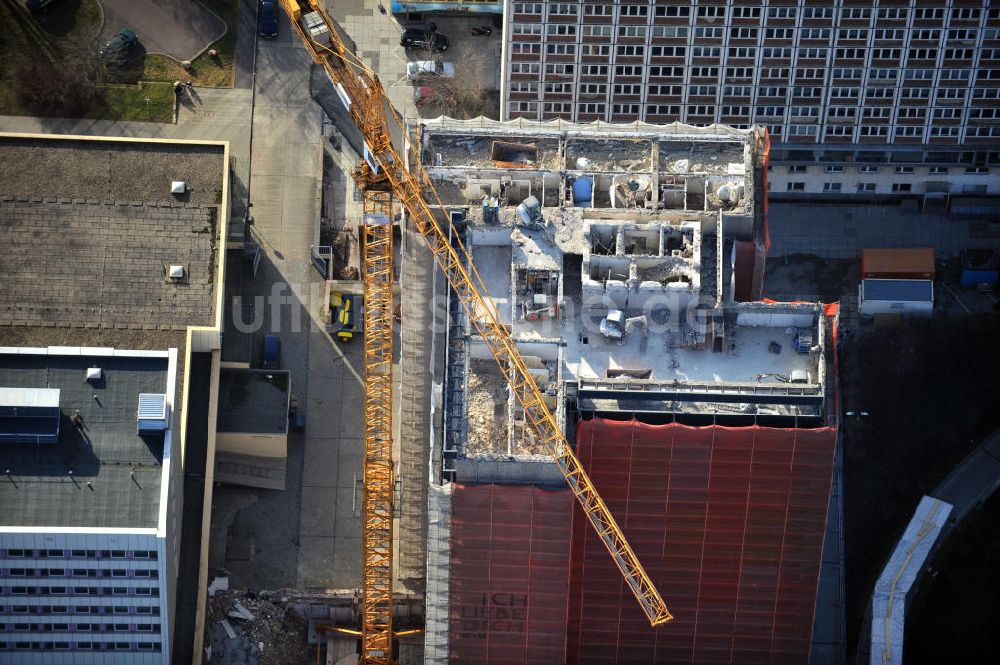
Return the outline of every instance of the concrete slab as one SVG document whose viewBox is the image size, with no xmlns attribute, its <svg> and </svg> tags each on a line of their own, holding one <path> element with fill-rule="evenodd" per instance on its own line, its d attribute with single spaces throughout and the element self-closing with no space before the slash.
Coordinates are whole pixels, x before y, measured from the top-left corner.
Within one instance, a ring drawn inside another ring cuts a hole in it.
<svg viewBox="0 0 1000 665">
<path fill-rule="evenodd" d="M 338 438 L 323 439 L 319 437 L 313 437 L 310 441 L 318 447 L 322 446 L 326 448 L 327 453 L 312 457 L 310 465 L 304 468 L 303 477 L 303 487 L 318 488 L 327 488 L 336 487 L 338 482 L 338 471 L 340 463 L 338 454 L 342 441 Z"/>
<path fill-rule="evenodd" d="M 332 536 L 323 535 L 319 536 L 303 535 L 301 539 L 301 553 L 299 559 L 298 577 L 297 588 L 304 589 L 349 588 L 350 584 L 336 584 L 334 578 L 333 572 L 334 546 L 339 540 Z M 358 557 L 358 574 L 360 578 L 360 551 Z"/>
<path fill-rule="evenodd" d="M 785 203 L 772 203 L 769 207 L 769 221 L 772 241 L 771 256 L 802 253 L 837 259 L 857 258 L 864 247 L 935 247 L 939 256 L 950 256 L 965 248 L 988 248 L 996 245 L 996 238 L 980 237 L 971 231 L 975 223 L 951 220 L 943 215 L 907 212 L 897 205 L 812 205 Z"/>
<path fill-rule="evenodd" d="M 331 574 L 337 585 L 349 588 L 360 586 L 361 578 L 360 572 L 361 554 L 361 535 L 355 536 L 340 532 L 336 534 L 337 544 Z"/>
<path fill-rule="evenodd" d="M 318 354 L 317 358 L 310 364 L 310 382 L 322 383 L 334 378 L 339 381 L 343 379 L 344 368 L 341 366 L 347 361 L 339 346 L 333 346 L 329 353 Z M 327 335 L 325 340 L 321 340 L 320 343 L 332 345 L 336 344 Z"/>
<path fill-rule="evenodd" d="M 337 507 L 328 502 L 330 491 L 325 487 L 302 487 L 302 494 L 303 499 L 299 522 L 300 538 L 319 536 L 334 536 L 335 521 L 334 517 Z"/>
<path fill-rule="evenodd" d="M 473 261 L 479 274 L 487 288 L 497 311 L 505 323 L 511 323 L 511 267 L 512 253 L 511 246 L 509 244 L 502 246 L 477 246 L 473 248 Z"/>
</svg>

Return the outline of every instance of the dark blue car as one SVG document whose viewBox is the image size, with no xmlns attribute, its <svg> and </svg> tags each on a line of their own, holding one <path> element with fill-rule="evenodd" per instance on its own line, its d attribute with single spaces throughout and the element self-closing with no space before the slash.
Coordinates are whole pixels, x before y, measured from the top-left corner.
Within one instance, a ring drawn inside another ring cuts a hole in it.
<svg viewBox="0 0 1000 665">
<path fill-rule="evenodd" d="M 270 39 L 278 36 L 278 12 L 275 0 L 261 0 L 259 5 L 258 18 L 258 31 L 260 36 L 266 39 Z"/>
</svg>

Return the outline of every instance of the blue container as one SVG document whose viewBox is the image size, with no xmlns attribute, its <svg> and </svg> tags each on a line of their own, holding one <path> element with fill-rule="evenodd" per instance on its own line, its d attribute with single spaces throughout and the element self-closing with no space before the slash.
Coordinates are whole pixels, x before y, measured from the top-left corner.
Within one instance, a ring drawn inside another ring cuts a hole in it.
<svg viewBox="0 0 1000 665">
<path fill-rule="evenodd" d="M 280 338 L 275 335 L 268 335 L 264 337 L 263 348 L 263 363 L 265 367 L 276 368 L 279 366 L 280 352 Z"/>
<path fill-rule="evenodd" d="M 592 205 L 593 191 L 593 181 L 588 178 L 577 178 L 572 185 L 573 197 L 575 207 L 587 207 Z"/>
<path fill-rule="evenodd" d="M 994 270 L 982 270 L 964 269 L 961 274 L 961 286 L 964 288 L 973 288 L 982 283 L 986 283 L 994 286 L 998 280 L 998 271 Z"/>
</svg>

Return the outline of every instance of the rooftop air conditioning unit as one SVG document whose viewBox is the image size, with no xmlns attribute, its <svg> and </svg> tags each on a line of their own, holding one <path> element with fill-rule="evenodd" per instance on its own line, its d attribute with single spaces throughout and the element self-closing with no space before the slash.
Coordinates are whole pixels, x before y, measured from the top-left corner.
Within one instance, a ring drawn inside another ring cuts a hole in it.
<svg viewBox="0 0 1000 665">
<path fill-rule="evenodd" d="M 86 381 L 92 383 L 97 383 L 101 381 L 103 377 L 102 369 L 98 367 L 91 367 L 86 369 Z"/>
<path fill-rule="evenodd" d="M 790 383 L 797 384 L 806 384 L 811 383 L 811 377 L 809 372 L 805 370 L 792 370 L 790 377 Z"/>
<path fill-rule="evenodd" d="M 171 193 L 177 195 L 184 195 L 187 191 L 187 186 L 185 181 L 171 181 Z"/>
<path fill-rule="evenodd" d="M 165 394 L 157 394 L 141 393 L 138 399 L 137 422 L 137 433 L 143 434 L 163 432 L 169 428 L 169 420 L 168 407 Z"/>
<path fill-rule="evenodd" d="M 179 280 L 184 278 L 185 274 L 185 270 L 183 265 L 170 265 L 168 269 L 168 275 L 170 279 L 175 280 Z"/>
</svg>

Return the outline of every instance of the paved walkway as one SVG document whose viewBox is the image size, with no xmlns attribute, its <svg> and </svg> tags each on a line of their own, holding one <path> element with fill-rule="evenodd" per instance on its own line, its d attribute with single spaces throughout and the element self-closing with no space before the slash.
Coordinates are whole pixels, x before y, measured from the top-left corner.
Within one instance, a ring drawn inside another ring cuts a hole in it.
<svg viewBox="0 0 1000 665">
<path fill-rule="evenodd" d="M 220 38 L 227 31 L 225 22 L 201 3 L 194 0 L 100 0 L 104 15 L 104 23 L 99 40 L 102 44 L 122 29 L 126 27 L 139 35 L 139 44 L 149 53 L 163 53 L 179 61 L 191 60 L 210 44 Z"/>
<path fill-rule="evenodd" d="M 252 87 L 254 69 L 256 54 L 257 28 L 256 14 L 259 0 L 241 0 L 241 9 L 237 21 L 237 39 L 235 50 L 236 69 L 234 79 L 234 87 L 239 89 Z"/>
<path fill-rule="evenodd" d="M 1000 486 L 1000 429 L 986 439 L 983 444 L 963 460 L 935 490 L 931 496 L 953 504 L 952 521 L 956 523 L 961 521 L 971 510 L 986 501 Z"/>
<path fill-rule="evenodd" d="M 777 257 L 786 254 L 806 253 L 834 259 L 857 258 L 864 247 L 935 247 L 940 257 L 951 256 L 966 248 L 992 248 L 1000 244 L 1000 225 L 983 222 L 952 221 L 940 215 L 905 212 L 898 206 L 826 205 L 803 205 L 783 203 L 774 203 L 769 206 L 769 220 L 772 243 L 770 256 Z"/>
</svg>

